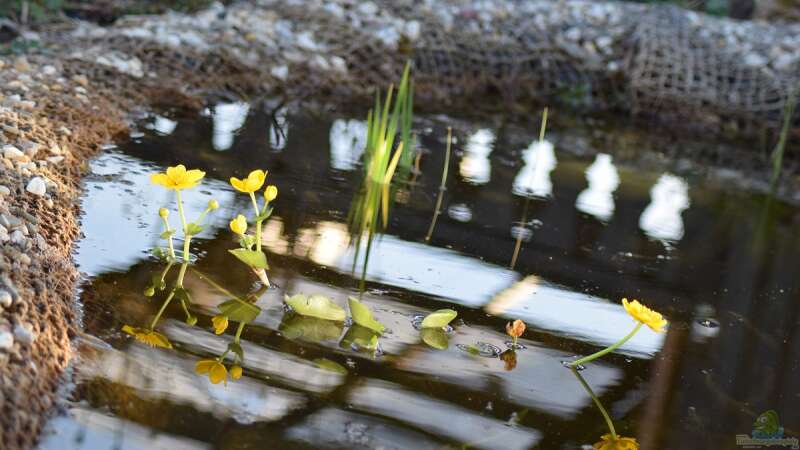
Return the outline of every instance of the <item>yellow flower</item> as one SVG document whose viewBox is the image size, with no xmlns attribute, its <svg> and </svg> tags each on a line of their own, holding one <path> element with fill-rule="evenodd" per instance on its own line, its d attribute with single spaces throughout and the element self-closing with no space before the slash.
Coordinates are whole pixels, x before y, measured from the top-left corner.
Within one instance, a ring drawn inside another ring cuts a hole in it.
<svg viewBox="0 0 800 450">
<path fill-rule="evenodd" d="M 169 214 L 169 212 L 165 207 L 164 209 L 163 207 L 159 209 L 159 216 L 163 218 L 167 218 Z"/>
<path fill-rule="evenodd" d="M 208 202 L 208 209 L 211 210 L 215 210 L 219 208 L 219 204 L 217 200 L 213 199 Z"/>
<path fill-rule="evenodd" d="M 507 323 L 506 328 L 507 334 L 512 337 L 517 338 L 521 336 L 524 332 L 526 328 L 525 323 L 521 320 L 517 319 L 512 323 Z"/>
<path fill-rule="evenodd" d="M 264 192 L 264 196 L 266 200 L 266 201 L 270 202 L 274 200 L 276 198 L 278 194 L 278 190 L 277 186 L 273 185 L 268 185 Z"/>
<path fill-rule="evenodd" d="M 247 223 L 246 218 L 242 215 L 238 215 L 237 217 L 230 221 L 229 225 L 231 230 L 235 233 L 240 235 L 244 235 L 247 230 Z"/>
<path fill-rule="evenodd" d="M 204 176 L 205 172 L 195 169 L 187 171 L 184 165 L 178 165 L 174 167 L 168 167 L 165 173 L 157 173 L 151 175 L 151 183 L 161 185 L 166 188 L 175 190 L 188 189 L 195 187 Z"/>
<path fill-rule="evenodd" d="M 144 328 L 132 327 L 128 325 L 123 325 L 122 331 L 134 337 L 138 341 L 153 347 L 172 348 L 172 346 L 168 339 L 162 334 L 149 329 Z"/>
<path fill-rule="evenodd" d="M 209 379 L 212 384 L 218 384 L 224 381 L 225 385 L 227 385 L 227 369 L 222 363 L 215 359 L 209 359 L 207 360 L 201 360 L 196 363 L 195 370 L 196 374 L 207 374 Z"/>
<path fill-rule="evenodd" d="M 228 317 L 223 315 L 217 315 L 212 318 L 212 322 L 215 334 L 219 335 L 223 333 L 227 329 L 228 325 Z"/>
<path fill-rule="evenodd" d="M 237 380 L 241 378 L 242 374 L 242 368 L 237 365 L 233 365 L 230 371 L 230 374 L 232 379 Z"/>
<path fill-rule="evenodd" d="M 663 327 L 667 325 L 667 321 L 663 318 L 661 314 L 646 307 L 634 299 L 629 303 L 627 299 L 623 297 L 622 302 L 625 309 L 634 319 L 641 323 L 646 325 L 656 332 L 664 332 Z"/>
<path fill-rule="evenodd" d="M 635 438 L 631 438 L 619 436 L 618 435 L 616 441 L 610 434 L 606 434 L 601 437 L 601 441 L 593 445 L 594 450 L 638 450 L 639 446 Z"/>
<path fill-rule="evenodd" d="M 241 192 L 250 193 L 257 191 L 263 186 L 267 173 L 264 171 L 259 169 L 250 172 L 247 178 L 241 180 L 232 176 L 230 179 L 230 184 L 236 189 Z"/>
</svg>

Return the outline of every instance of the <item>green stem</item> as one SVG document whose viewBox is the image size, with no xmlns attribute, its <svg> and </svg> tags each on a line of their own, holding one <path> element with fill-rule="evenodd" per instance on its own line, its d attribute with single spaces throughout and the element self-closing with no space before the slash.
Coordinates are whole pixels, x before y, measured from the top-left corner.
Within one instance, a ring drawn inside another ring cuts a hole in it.
<svg viewBox="0 0 800 450">
<path fill-rule="evenodd" d="M 188 233 L 188 228 L 184 212 L 180 190 L 176 190 L 178 207 L 184 234 L 183 259 L 185 264 L 189 262 L 189 249 L 191 237 Z M 186 270 L 182 268 L 182 274 Z"/>
<path fill-rule="evenodd" d="M 166 267 L 162 272 L 160 279 L 160 282 L 163 283 L 169 271 L 174 264 L 174 260 L 168 263 Z M 174 255 L 173 253 L 173 257 L 174 259 Z"/>
<path fill-rule="evenodd" d="M 612 421 L 609 415 L 598 398 L 588 384 L 574 367 L 570 367 L 573 373 L 578 379 L 584 388 L 589 394 L 600 411 L 604 418 L 608 427 L 613 440 L 616 441 L 617 439 L 617 435 Z"/>
<path fill-rule="evenodd" d="M 223 362 L 225 358 L 230 351 L 230 349 L 226 349 L 224 353 L 220 355 L 217 359 L 218 362 Z"/>
<path fill-rule="evenodd" d="M 636 334 L 643 324 L 641 322 L 637 322 L 637 324 L 633 330 L 619 341 L 611 346 L 604 349 L 593 354 L 572 362 L 569 364 L 570 368 L 575 368 L 583 364 L 590 362 L 607 354 L 614 351 L 629 340 Z"/>
<path fill-rule="evenodd" d="M 154 318 L 150 325 L 150 329 L 153 330 L 166 308 L 174 297 L 175 293 L 175 292 L 174 288 L 173 290 L 162 305 L 160 309 Z"/>
<path fill-rule="evenodd" d="M 245 326 L 245 324 L 244 322 L 240 322 L 238 327 L 234 338 L 234 342 L 238 344 L 240 341 L 240 337 L 243 330 Z"/>
<path fill-rule="evenodd" d="M 188 262 L 184 262 L 181 266 L 181 268 L 176 282 L 177 286 L 181 287 L 182 289 L 183 285 L 184 279 L 188 266 Z"/>
<path fill-rule="evenodd" d="M 256 240 L 256 249 L 259 253 L 261 250 L 261 235 L 262 221 L 258 220 L 255 224 Z M 257 218 L 262 214 L 258 207 L 255 197 L 254 193 L 250 192 L 250 196 L 255 212 Z"/>
<path fill-rule="evenodd" d="M 172 234 L 170 234 L 168 238 L 168 245 L 170 253 L 170 258 L 171 256 L 172 260 L 176 260 L 176 256 L 174 251 L 173 238 Z M 169 225 L 169 223 L 166 217 L 162 217 L 163 223 L 164 221 L 165 228 L 168 233 L 171 233 L 172 231 Z"/>
<path fill-rule="evenodd" d="M 253 192 L 249 192 L 250 197 L 254 208 L 255 214 L 257 217 L 260 213 L 260 211 L 257 204 L 257 201 Z"/>
<path fill-rule="evenodd" d="M 209 277 L 203 273 L 198 270 L 193 268 L 193 272 L 197 273 L 200 277 L 210 284 L 216 289 L 230 297 L 239 299 L 239 297 L 219 284 Z"/>
</svg>

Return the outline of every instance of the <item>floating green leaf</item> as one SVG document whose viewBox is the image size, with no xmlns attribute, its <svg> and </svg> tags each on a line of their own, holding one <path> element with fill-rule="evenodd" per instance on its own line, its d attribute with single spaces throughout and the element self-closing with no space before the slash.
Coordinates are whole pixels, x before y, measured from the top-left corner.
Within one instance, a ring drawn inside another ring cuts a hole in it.
<svg viewBox="0 0 800 450">
<path fill-rule="evenodd" d="M 295 312 L 301 315 L 327 320 L 340 321 L 344 321 L 346 317 L 345 310 L 328 298 L 322 295 L 314 295 L 308 296 L 303 294 L 299 294 L 291 297 L 285 295 L 285 303 L 289 305 Z"/>
<path fill-rule="evenodd" d="M 242 248 L 231 250 L 228 251 L 241 261 L 252 268 L 261 269 L 268 269 L 268 266 L 266 256 L 262 251 L 250 250 Z"/>
<path fill-rule="evenodd" d="M 261 308 L 255 305 L 239 299 L 231 299 L 218 305 L 219 310 L 222 315 L 227 316 L 229 321 L 248 323 L 253 321 L 261 312 Z"/>
<path fill-rule="evenodd" d="M 188 223 L 186 226 L 186 234 L 190 236 L 193 236 L 198 234 L 203 231 L 204 227 L 196 223 L 192 222 L 193 223 Z"/>
<path fill-rule="evenodd" d="M 451 309 L 442 309 L 434 312 L 425 317 L 421 324 L 421 328 L 441 328 L 447 325 L 457 316 L 457 312 Z"/>
<path fill-rule="evenodd" d="M 448 338 L 446 334 L 442 328 L 423 328 L 420 333 L 423 341 L 424 342 L 431 347 L 440 350 L 444 350 L 448 348 L 449 344 Z"/>
<path fill-rule="evenodd" d="M 347 376 L 348 372 L 346 368 L 340 364 L 334 361 L 324 358 L 318 358 L 313 361 L 317 367 L 335 373 Z"/>
<path fill-rule="evenodd" d="M 294 340 L 303 340 L 308 342 L 317 343 L 325 341 L 334 341 L 338 340 L 341 334 L 343 326 L 342 322 L 328 320 L 294 314 L 287 314 L 278 329 L 287 339 Z"/>
<path fill-rule="evenodd" d="M 381 334 L 385 331 L 385 326 L 376 320 L 369 308 L 354 297 L 349 297 L 348 302 L 350 310 L 354 323 L 374 331 Z"/>
<path fill-rule="evenodd" d="M 350 327 L 340 342 L 340 347 L 348 349 L 352 348 L 354 346 L 361 349 L 373 350 L 378 346 L 378 334 L 371 329 L 359 325 L 355 325 Z"/>
</svg>

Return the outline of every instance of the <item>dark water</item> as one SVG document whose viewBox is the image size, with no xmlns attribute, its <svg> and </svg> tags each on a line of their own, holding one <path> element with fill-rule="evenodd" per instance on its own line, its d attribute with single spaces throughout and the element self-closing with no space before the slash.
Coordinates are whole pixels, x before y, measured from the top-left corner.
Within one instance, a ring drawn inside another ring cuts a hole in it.
<svg viewBox="0 0 800 450">
<path fill-rule="evenodd" d="M 798 272 L 800 210 L 750 194 L 671 174 L 615 165 L 614 148 L 592 148 L 599 155 L 573 156 L 556 141 L 555 152 L 525 150 L 531 137 L 509 135 L 488 125 L 458 125 L 443 210 L 429 244 L 424 241 L 434 210 L 443 161 L 447 117 L 420 118 L 421 171 L 411 188 L 400 191 L 387 231 L 372 247 L 363 300 L 391 331 L 380 339 L 380 352 L 354 350 L 347 326 L 293 317 L 281 305 L 284 294 L 326 294 L 341 305 L 358 292 L 358 275 L 352 276 L 353 248 L 346 217 L 362 173 L 357 151 L 364 124 L 358 120 L 279 113 L 280 133 L 267 115 L 235 105 L 220 105 L 195 120 L 148 119 L 131 143 L 98 157 L 86 182 L 82 239 L 75 256 L 87 279 L 81 290 L 86 336 L 80 340 L 74 392 L 67 414 L 54 419 L 40 449 L 257 449 L 330 448 L 409 449 L 414 448 L 587 449 L 608 431 L 600 413 L 577 379 L 561 363 L 615 342 L 635 324 L 618 303 L 622 297 L 639 298 L 671 320 L 666 335 L 644 329 L 617 352 L 591 364 L 582 374 L 612 416 L 619 435 L 637 437 L 643 448 L 736 449 L 736 434 L 750 434 L 757 415 L 775 409 L 788 437 L 800 434 L 800 362 Z M 172 302 L 156 328 L 172 342 L 174 349 L 148 348 L 120 331 L 125 324 L 146 327 L 164 301 L 163 290 L 148 298 L 142 292 L 166 266 L 148 255 L 161 231 L 156 209 L 173 201 L 171 193 L 149 184 L 148 174 L 178 162 L 208 172 L 201 187 L 187 193 L 188 216 L 195 216 L 213 195 L 222 205 L 191 249 L 198 259 L 185 278 L 193 303 L 187 309 L 200 320 L 190 327 L 180 303 Z M 237 245 L 226 225 L 234 213 L 249 208 L 248 197 L 233 192 L 226 180 L 255 168 L 269 168 L 269 182 L 280 187 L 274 215 L 265 226 L 263 239 L 276 289 L 261 292 L 255 278 L 226 252 Z M 242 333 L 244 377 L 223 386 L 193 372 L 196 361 L 219 355 L 233 338 L 236 326 L 217 337 L 210 326 L 218 304 L 229 297 L 209 280 L 240 296 L 254 292 L 263 311 Z M 424 344 L 413 324 L 415 316 L 448 306 L 459 312 L 444 351 Z M 506 322 L 518 318 L 529 324 L 513 365 L 493 355 L 507 349 Z M 480 344 L 485 357 L 461 350 Z M 513 269 L 509 266 L 519 241 L 519 254 Z M 554 130 L 553 136 L 569 136 L 570 130 Z"/>
</svg>

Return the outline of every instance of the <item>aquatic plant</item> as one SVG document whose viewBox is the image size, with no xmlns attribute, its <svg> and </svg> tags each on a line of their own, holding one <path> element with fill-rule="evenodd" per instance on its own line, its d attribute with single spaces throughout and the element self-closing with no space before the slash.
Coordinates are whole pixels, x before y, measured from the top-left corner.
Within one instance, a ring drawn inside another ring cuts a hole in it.
<svg viewBox="0 0 800 450">
<path fill-rule="evenodd" d="M 448 131 L 445 158 L 440 185 L 433 217 L 425 238 L 425 242 L 429 242 L 431 238 L 437 222 L 438 217 L 441 213 L 441 209 L 443 200 L 443 195 L 446 188 L 446 182 L 448 173 L 452 139 L 452 128 L 448 126 Z"/>
<path fill-rule="evenodd" d="M 247 221 L 244 215 L 238 214 L 229 224 L 231 230 L 239 236 L 240 248 L 228 251 L 252 270 L 265 286 L 270 287 L 270 282 L 266 272 L 268 265 L 266 254 L 261 250 L 262 245 L 261 236 L 263 222 L 271 216 L 273 208 L 269 204 L 278 196 L 278 188 L 273 185 L 268 185 L 263 192 L 264 202 L 260 207 L 255 195 L 264 185 L 268 172 L 258 169 L 250 172 L 246 178 L 242 179 L 231 177 L 230 183 L 237 191 L 248 194 L 251 200 L 254 212 L 253 221 L 255 225 L 255 235 L 247 235 Z"/>
<path fill-rule="evenodd" d="M 770 180 L 770 185 L 771 193 L 775 191 L 782 169 L 784 153 L 787 140 L 792 121 L 794 116 L 798 101 L 798 95 L 800 95 L 800 85 L 797 88 L 791 91 L 787 100 L 784 106 L 783 117 L 783 122 L 778 142 L 771 155 L 773 165 Z"/>
<path fill-rule="evenodd" d="M 360 239 L 355 239 L 355 251 L 353 271 L 358 261 L 362 238 L 366 238 L 367 242 L 363 264 L 361 286 L 362 292 L 372 243 L 379 221 L 384 229 L 388 225 L 389 213 L 392 202 L 392 183 L 397 173 L 404 180 L 410 172 L 414 160 L 415 152 L 414 138 L 411 134 L 411 127 L 413 116 L 413 82 L 410 77 L 410 63 L 407 63 L 398 87 L 396 99 L 392 103 L 394 86 L 389 86 L 384 103 L 380 93 L 376 93 L 375 106 L 367 114 L 367 133 L 365 155 L 365 173 L 361 188 L 350 209 L 349 218 L 351 232 Z M 398 130 L 400 134 L 400 142 L 395 146 Z"/>
<path fill-rule="evenodd" d="M 592 361 L 614 351 L 628 341 L 638 332 L 642 325 L 646 325 L 654 331 L 658 333 L 664 332 L 664 328 L 668 323 L 661 314 L 641 304 L 637 299 L 630 302 L 624 297 L 622 303 L 624 308 L 628 314 L 635 319 L 637 323 L 632 331 L 614 344 L 604 349 L 593 354 L 569 363 L 570 368 L 575 368 Z"/>
<path fill-rule="evenodd" d="M 440 329 L 447 326 L 450 322 L 456 318 L 457 312 L 451 309 L 440 309 L 429 314 L 423 319 L 420 326 L 424 329 L 427 328 L 435 328 Z"/>
<path fill-rule="evenodd" d="M 578 380 L 582 386 L 590 396 L 603 417 L 610 432 L 601 436 L 601 440 L 593 445 L 593 448 L 597 450 L 638 450 L 638 444 L 634 438 L 623 437 L 618 435 L 611 418 L 607 411 L 597 396 L 586 381 L 574 367 L 570 367 L 572 373 Z"/>
</svg>

